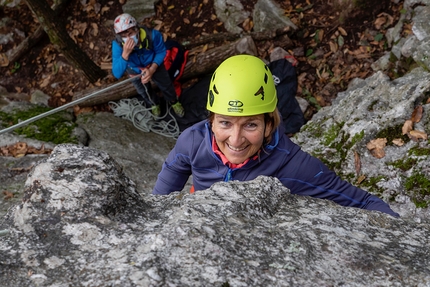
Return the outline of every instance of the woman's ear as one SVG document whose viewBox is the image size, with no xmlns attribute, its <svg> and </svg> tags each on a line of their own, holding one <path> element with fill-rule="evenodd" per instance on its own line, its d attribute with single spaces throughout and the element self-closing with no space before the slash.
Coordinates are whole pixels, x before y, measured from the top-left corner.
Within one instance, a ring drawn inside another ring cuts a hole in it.
<svg viewBox="0 0 430 287">
<path fill-rule="evenodd" d="M 264 138 L 268 138 L 271 134 L 273 130 L 273 123 L 271 122 L 267 122 L 266 125 L 265 131 Z"/>
</svg>

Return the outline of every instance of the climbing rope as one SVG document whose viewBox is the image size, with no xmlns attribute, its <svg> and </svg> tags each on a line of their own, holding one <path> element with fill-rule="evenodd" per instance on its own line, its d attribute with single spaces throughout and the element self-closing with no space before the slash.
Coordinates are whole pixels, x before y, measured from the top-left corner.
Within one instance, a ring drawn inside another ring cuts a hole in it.
<svg viewBox="0 0 430 287">
<path fill-rule="evenodd" d="M 152 114 L 151 107 L 148 108 L 135 98 L 133 99 L 123 99 L 118 102 L 108 102 L 115 116 L 123 118 L 132 121 L 135 127 L 145 132 L 153 132 L 167 137 L 171 137 L 177 139 L 180 133 L 180 130 L 177 121 L 170 111 L 172 107 L 168 107 L 166 102 L 166 113 L 163 115 L 158 117 Z M 17 128 L 21 127 L 62 110 L 64 110 L 87 100 L 103 92 L 128 82 L 132 81 L 134 77 L 130 77 L 130 78 L 100 90 L 91 94 L 49 111 L 28 119 L 19 123 L 4 129 L 0 130 L 0 134 L 12 131 Z M 171 120 L 166 121 L 164 120 L 169 114 Z M 145 85 L 146 94 L 150 95 Z M 153 105 L 154 104 L 149 96 L 148 97 Z"/>
<path fill-rule="evenodd" d="M 141 103 L 138 99 L 134 98 L 130 99 L 123 99 L 117 102 L 109 102 L 109 105 L 115 116 L 131 121 L 135 127 L 145 132 L 152 132 L 160 135 L 177 139 L 180 133 L 179 126 L 175 118 L 170 111 L 172 109 L 166 104 L 166 113 L 160 116 L 156 116 L 151 112 L 152 108 L 155 104 L 152 100 L 147 89 L 146 85 L 144 85 L 146 96 L 152 107 L 146 107 L 146 105 Z M 167 121 L 163 120 L 167 117 L 168 114 L 171 119 Z"/>
<path fill-rule="evenodd" d="M 180 133 L 179 127 L 177 122 L 166 103 L 166 113 L 158 117 L 152 114 L 152 107 L 148 108 L 137 99 L 133 98 L 131 99 L 123 99 L 117 102 L 109 102 L 109 105 L 115 116 L 131 121 L 135 127 L 145 132 L 152 132 L 167 137 L 171 137 L 177 139 Z M 169 114 L 172 119 L 167 121 L 163 120 Z"/>
</svg>

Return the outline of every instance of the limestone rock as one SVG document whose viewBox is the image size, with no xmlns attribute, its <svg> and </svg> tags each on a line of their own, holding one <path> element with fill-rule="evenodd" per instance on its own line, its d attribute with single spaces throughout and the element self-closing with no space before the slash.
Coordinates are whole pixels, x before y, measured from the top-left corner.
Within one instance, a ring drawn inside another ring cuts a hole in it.
<svg viewBox="0 0 430 287">
<path fill-rule="evenodd" d="M 106 153 L 96 149 L 73 145 L 58 145 L 49 158 L 39 163 L 31 172 L 26 183 L 26 193 L 22 203 L 10 210 L 0 226 L 0 231 L 8 228 L 9 234 L 0 238 L 0 280 L 3 286 L 218 286 L 226 285 L 233 286 L 386 286 L 387 282 L 393 286 L 427 286 L 430 282 L 428 239 L 430 235 L 430 226 L 392 217 L 383 213 L 343 207 L 329 201 L 293 195 L 275 178 L 261 177 L 248 182 L 217 183 L 209 189 L 192 194 L 176 193 L 166 196 L 142 196 L 136 192 L 134 183 L 125 176 L 120 166 Z"/>
</svg>

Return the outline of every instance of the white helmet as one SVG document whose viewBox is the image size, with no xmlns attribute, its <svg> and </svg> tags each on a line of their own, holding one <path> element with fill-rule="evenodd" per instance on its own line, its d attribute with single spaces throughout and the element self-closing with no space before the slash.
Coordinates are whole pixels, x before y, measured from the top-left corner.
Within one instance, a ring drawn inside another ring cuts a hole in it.
<svg viewBox="0 0 430 287">
<path fill-rule="evenodd" d="M 114 21 L 114 29 L 116 34 L 120 33 L 128 29 L 136 26 L 137 24 L 136 19 L 129 14 L 125 13 L 116 17 Z"/>
</svg>

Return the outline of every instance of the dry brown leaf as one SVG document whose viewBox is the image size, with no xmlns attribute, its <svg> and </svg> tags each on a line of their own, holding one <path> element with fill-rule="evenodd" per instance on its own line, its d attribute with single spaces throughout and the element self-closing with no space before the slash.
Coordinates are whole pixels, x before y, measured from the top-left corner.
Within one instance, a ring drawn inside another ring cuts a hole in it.
<svg viewBox="0 0 430 287">
<path fill-rule="evenodd" d="M 9 60 L 5 53 L 0 53 L 0 65 L 1 67 L 5 67 L 9 65 Z"/>
<path fill-rule="evenodd" d="M 195 13 L 196 11 L 196 7 L 194 6 L 190 8 L 189 11 L 189 15 L 191 15 Z"/>
<path fill-rule="evenodd" d="M 397 146 L 402 146 L 404 145 L 404 141 L 400 138 L 396 138 L 398 139 L 394 139 L 392 140 L 393 144 L 395 144 Z"/>
<path fill-rule="evenodd" d="M 12 148 L 11 152 L 14 157 L 20 157 L 24 156 L 27 152 L 28 148 L 27 144 L 24 142 L 17 142 L 16 144 L 12 146 Z"/>
<path fill-rule="evenodd" d="M 413 128 L 413 124 L 412 120 L 406 120 L 402 128 L 402 134 L 404 135 L 409 133 Z"/>
<path fill-rule="evenodd" d="M 109 11 L 110 7 L 104 6 L 101 10 L 101 14 L 102 16 L 105 12 Z"/>
<path fill-rule="evenodd" d="M 357 181 L 357 185 L 361 184 L 366 178 L 366 176 L 364 175 L 362 175 L 358 177 Z"/>
<path fill-rule="evenodd" d="M 380 30 L 383 25 L 387 22 L 387 19 L 384 17 L 379 17 L 374 21 L 374 25 L 377 30 Z"/>
<path fill-rule="evenodd" d="M 361 161 L 360 156 L 358 152 L 354 151 L 354 155 L 355 167 L 356 175 L 358 176 L 360 174 L 361 170 Z"/>
<path fill-rule="evenodd" d="M 422 131 L 414 130 L 412 130 L 409 132 L 410 136 L 411 136 L 417 139 L 421 139 L 426 140 L 428 139 L 428 137 L 427 133 L 426 133 Z"/>
<path fill-rule="evenodd" d="M 187 18 L 183 18 L 183 22 L 186 24 L 190 24 L 190 20 Z"/>
<path fill-rule="evenodd" d="M 334 53 L 337 52 L 338 48 L 338 45 L 335 43 L 331 41 L 329 42 L 330 50 L 331 51 Z"/>
<path fill-rule="evenodd" d="M 40 85 L 41 88 L 43 88 L 47 86 L 50 82 L 50 76 L 48 76 L 48 77 L 44 79 L 42 83 Z"/>
<path fill-rule="evenodd" d="M 370 142 L 366 144 L 366 146 L 373 156 L 377 158 L 383 158 L 385 155 L 384 147 L 386 146 L 387 140 L 386 138 L 379 138 L 377 139 L 371 140 Z"/>
<path fill-rule="evenodd" d="M 202 49 L 202 53 L 206 52 L 208 49 L 208 44 L 205 44 Z"/>
<path fill-rule="evenodd" d="M 4 200 L 6 200 L 10 199 L 14 197 L 14 194 L 11 192 L 4 190 L 6 191 L 3 191 L 4 196 Z"/>
<path fill-rule="evenodd" d="M 421 119 L 423 114 L 423 109 L 422 105 L 420 105 L 416 107 L 415 108 L 412 114 L 411 119 L 412 122 L 416 123 L 420 122 Z"/>
<path fill-rule="evenodd" d="M 244 31 L 248 32 L 251 31 L 252 27 L 253 29 L 253 21 L 249 18 L 247 18 L 242 24 L 242 29 L 243 27 Z"/>
<path fill-rule="evenodd" d="M 92 29 L 92 34 L 93 36 L 97 36 L 99 32 L 98 25 L 95 23 L 91 23 L 92 28 L 93 30 Z"/>
<path fill-rule="evenodd" d="M 346 29 L 345 31 L 342 27 L 338 27 L 338 29 L 342 36 L 347 36 L 347 34 Z"/>
</svg>

